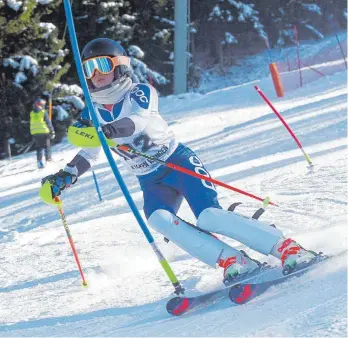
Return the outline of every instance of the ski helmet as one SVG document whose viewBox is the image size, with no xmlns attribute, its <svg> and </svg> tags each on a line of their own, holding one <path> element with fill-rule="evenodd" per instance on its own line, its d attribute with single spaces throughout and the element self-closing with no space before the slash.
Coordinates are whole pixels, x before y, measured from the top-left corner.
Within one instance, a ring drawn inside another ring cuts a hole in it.
<svg viewBox="0 0 348 338">
<path fill-rule="evenodd" d="M 35 100 L 33 104 L 33 107 L 35 111 L 39 111 L 46 108 L 46 100 L 42 99 L 43 98 L 39 98 Z"/>
<path fill-rule="evenodd" d="M 108 86 L 114 86 L 122 82 L 128 77 L 131 77 L 132 71 L 130 65 L 130 61 L 127 55 L 125 50 L 120 43 L 108 38 L 98 38 L 89 42 L 83 49 L 81 55 L 83 64 L 85 61 L 99 57 L 108 57 L 112 58 L 114 57 L 121 56 L 127 58 L 126 64 L 119 64 L 114 67 L 114 77 L 113 82 Z M 99 88 L 100 89 L 95 88 L 90 79 L 86 78 L 89 88 L 91 92 L 95 92 L 106 89 L 105 87 Z M 94 63 L 97 70 L 98 68 L 97 63 Z M 94 71 L 92 68 L 92 76 Z"/>
</svg>

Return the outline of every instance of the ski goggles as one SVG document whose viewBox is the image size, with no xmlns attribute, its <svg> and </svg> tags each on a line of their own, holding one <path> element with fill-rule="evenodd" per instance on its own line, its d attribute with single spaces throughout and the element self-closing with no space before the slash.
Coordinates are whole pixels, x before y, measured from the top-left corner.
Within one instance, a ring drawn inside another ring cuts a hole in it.
<svg viewBox="0 0 348 338">
<path fill-rule="evenodd" d="M 114 71 L 115 67 L 122 65 L 130 66 L 130 58 L 126 56 L 118 56 L 114 57 L 106 56 L 102 56 L 100 57 L 96 57 L 83 61 L 83 66 L 84 74 L 86 79 L 91 79 L 93 76 L 96 70 L 97 70 L 102 74 L 108 74 Z"/>
</svg>

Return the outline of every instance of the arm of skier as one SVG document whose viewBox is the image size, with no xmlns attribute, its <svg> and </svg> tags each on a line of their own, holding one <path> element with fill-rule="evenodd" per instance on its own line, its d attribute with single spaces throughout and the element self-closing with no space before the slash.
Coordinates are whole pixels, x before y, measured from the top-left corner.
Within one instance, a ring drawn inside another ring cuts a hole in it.
<svg viewBox="0 0 348 338">
<path fill-rule="evenodd" d="M 82 176 L 86 172 L 92 167 L 97 160 L 101 151 L 101 147 L 94 148 L 82 148 L 69 163 L 65 166 L 65 168 L 54 174 L 46 177 L 42 179 L 42 185 L 47 181 L 49 181 L 52 187 L 52 196 L 53 198 L 60 195 L 62 191 L 69 187 L 77 182 L 78 177 Z M 92 124 L 89 116 L 88 111 L 83 111 L 79 120 L 78 123 L 82 125 L 88 126 Z"/>
</svg>

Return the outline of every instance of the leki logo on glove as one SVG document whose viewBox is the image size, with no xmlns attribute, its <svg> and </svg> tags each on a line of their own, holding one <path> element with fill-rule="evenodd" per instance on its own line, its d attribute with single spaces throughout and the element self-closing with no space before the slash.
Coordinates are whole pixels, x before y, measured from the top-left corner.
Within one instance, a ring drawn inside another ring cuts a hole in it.
<svg viewBox="0 0 348 338">
<path fill-rule="evenodd" d="M 75 133 L 79 135 L 87 138 L 92 139 L 94 138 L 94 135 L 89 134 L 83 131 L 81 131 L 77 129 L 76 129 Z"/>
</svg>

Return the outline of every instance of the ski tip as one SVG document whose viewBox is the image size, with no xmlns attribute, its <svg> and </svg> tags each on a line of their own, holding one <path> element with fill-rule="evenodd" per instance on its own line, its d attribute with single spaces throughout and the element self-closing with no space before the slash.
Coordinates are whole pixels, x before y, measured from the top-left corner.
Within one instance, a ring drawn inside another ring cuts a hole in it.
<svg viewBox="0 0 348 338">
<path fill-rule="evenodd" d="M 179 316 L 184 313 L 187 312 L 190 306 L 190 302 L 189 298 L 183 297 L 174 297 L 167 302 L 166 308 L 168 313 L 175 316 Z"/>
</svg>

